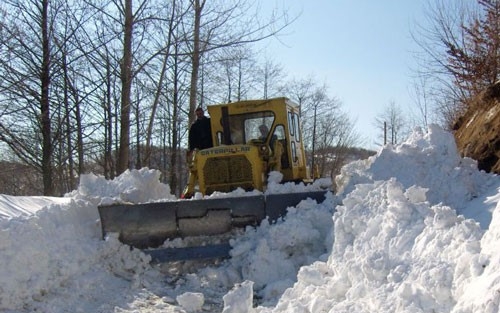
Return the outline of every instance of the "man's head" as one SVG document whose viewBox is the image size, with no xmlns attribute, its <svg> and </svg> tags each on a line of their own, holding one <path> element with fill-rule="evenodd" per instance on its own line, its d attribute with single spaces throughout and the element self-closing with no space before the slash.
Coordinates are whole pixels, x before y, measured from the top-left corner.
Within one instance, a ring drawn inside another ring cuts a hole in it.
<svg viewBox="0 0 500 313">
<path fill-rule="evenodd" d="M 197 117 L 197 119 L 200 119 L 204 117 L 204 112 L 202 108 L 200 107 L 198 107 L 195 111 L 195 113 Z"/>
<path fill-rule="evenodd" d="M 259 130 L 260 130 L 262 136 L 266 136 L 268 132 L 269 131 L 267 126 L 263 124 L 259 126 Z"/>
</svg>

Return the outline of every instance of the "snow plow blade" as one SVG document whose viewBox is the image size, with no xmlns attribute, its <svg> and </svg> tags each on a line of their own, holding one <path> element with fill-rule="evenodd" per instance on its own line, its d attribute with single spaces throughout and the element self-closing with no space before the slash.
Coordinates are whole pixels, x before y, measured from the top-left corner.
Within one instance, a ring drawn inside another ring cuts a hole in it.
<svg viewBox="0 0 500 313">
<path fill-rule="evenodd" d="M 308 198 L 315 200 L 319 203 L 325 200 L 326 191 L 249 196 L 247 197 L 218 198 L 194 200 L 182 200 L 141 204 L 124 204 L 104 205 L 98 207 L 101 223 L 103 239 L 109 233 L 118 233 L 120 242 L 141 249 L 159 247 L 166 239 L 182 238 L 192 236 L 207 236 L 223 234 L 228 232 L 235 227 L 244 227 L 248 225 L 258 226 L 263 219 L 268 218 L 271 223 L 284 216 L 288 207 L 296 206 L 299 202 Z"/>
<path fill-rule="evenodd" d="M 161 263 L 177 261 L 185 261 L 213 259 L 225 259 L 230 258 L 230 253 L 231 247 L 229 243 L 224 243 L 220 244 L 214 244 L 207 246 L 184 247 L 174 248 L 163 248 L 148 250 L 143 250 L 144 253 L 151 256 L 152 263 Z"/>
</svg>

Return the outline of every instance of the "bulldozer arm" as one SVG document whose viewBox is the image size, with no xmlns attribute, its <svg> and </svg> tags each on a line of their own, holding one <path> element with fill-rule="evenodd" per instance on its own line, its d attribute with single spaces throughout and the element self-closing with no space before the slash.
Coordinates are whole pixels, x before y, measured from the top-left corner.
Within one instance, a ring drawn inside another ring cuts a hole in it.
<svg viewBox="0 0 500 313">
<path fill-rule="evenodd" d="M 310 192 L 248 196 L 242 197 L 216 198 L 192 200 L 181 200 L 140 204 L 124 204 L 104 205 L 98 207 L 101 223 L 103 239 L 109 233 L 118 233 L 120 242 L 141 249 L 160 247 L 166 239 L 182 238 L 193 236 L 207 236 L 223 234 L 229 232 L 235 227 L 258 226 L 262 220 L 267 218 L 272 223 L 285 215 L 288 207 L 296 206 L 299 202 L 308 198 L 321 202 L 325 199 L 326 190 Z"/>
</svg>

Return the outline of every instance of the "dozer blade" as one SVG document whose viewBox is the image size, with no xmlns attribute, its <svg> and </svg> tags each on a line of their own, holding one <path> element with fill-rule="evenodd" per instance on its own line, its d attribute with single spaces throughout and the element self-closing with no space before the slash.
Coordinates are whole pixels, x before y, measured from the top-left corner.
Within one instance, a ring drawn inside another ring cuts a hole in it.
<svg viewBox="0 0 500 313">
<path fill-rule="evenodd" d="M 224 243 L 220 244 L 214 244 L 207 246 L 184 247 L 174 248 L 163 248 L 148 250 L 143 250 L 144 253 L 150 255 L 153 263 L 162 263 L 176 261 L 180 261 L 212 259 L 226 259 L 230 257 L 230 253 L 231 247 L 229 243 Z"/>
<path fill-rule="evenodd" d="M 266 195 L 265 200 L 266 215 L 271 222 L 275 222 L 277 219 L 286 215 L 287 209 L 289 207 L 294 207 L 299 204 L 303 200 L 309 199 L 316 200 L 317 203 L 322 203 L 325 199 L 327 191 L 311 191 L 309 192 L 290 193 L 278 194 L 270 194 Z"/>
<path fill-rule="evenodd" d="M 109 233 L 118 233 L 120 242 L 142 249 L 160 246 L 167 239 L 181 238 L 191 236 L 209 236 L 227 233 L 234 227 L 243 227 L 249 225 L 258 226 L 263 219 L 267 218 L 272 222 L 285 215 L 288 207 L 296 206 L 300 201 L 310 198 L 320 203 L 325 199 L 326 191 L 263 195 L 240 197 L 218 198 L 194 200 L 182 200 L 142 204 L 121 204 L 98 206 L 100 216 L 103 238 Z M 172 259 L 170 251 L 166 259 Z M 204 256 L 196 256 L 197 259 Z"/>
<path fill-rule="evenodd" d="M 177 236 L 177 228 L 176 213 L 178 204 L 174 202 L 162 203 L 132 204 L 120 204 L 101 206 L 97 207 L 99 212 L 103 238 L 109 233 L 118 233 L 120 242 L 139 248 L 156 247 L 160 245 L 168 238 Z"/>
<path fill-rule="evenodd" d="M 240 227 L 244 225 L 258 225 L 266 216 L 264 195 L 237 198 L 219 198 L 195 200 L 182 200 L 141 204 L 121 204 L 107 205 L 98 207 L 101 223 L 103 238 L 109 233 L 118 233 L 121 242 L 140 249 L 160 246 L 165 240 L 190 236 L 213 235 L 222 234 L 230 231 L 232 227 Z"/>
</svg>

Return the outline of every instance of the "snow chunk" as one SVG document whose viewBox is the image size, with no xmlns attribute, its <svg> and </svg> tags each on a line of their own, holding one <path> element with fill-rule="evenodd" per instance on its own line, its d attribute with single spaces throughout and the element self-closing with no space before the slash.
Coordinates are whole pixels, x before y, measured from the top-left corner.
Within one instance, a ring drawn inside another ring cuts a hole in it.
<svg viewBox="0 0 500 313">
<path fill-rule="evenodd" d="M 239 284 L 238 284 L 229 292 L 223 297 L 224 303 L 224 308 L 222 313 L 251 313 L 255 312 L 253 308 L 253 282 L 247 280 Z"/>
<path fill-rule="evenodd" d="M 176 299 L 180 306 L 184 308 L 187 312 L 191 313 L 192 312 L 200 312 L 202 309 L 204 302 L 204 296 L 202 293 L 190 292 L 186 292 L 176 297 Z"/>
</svg>

